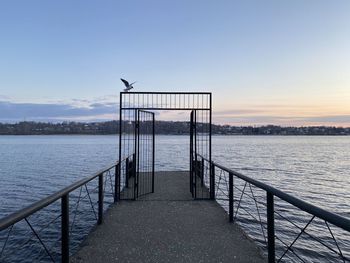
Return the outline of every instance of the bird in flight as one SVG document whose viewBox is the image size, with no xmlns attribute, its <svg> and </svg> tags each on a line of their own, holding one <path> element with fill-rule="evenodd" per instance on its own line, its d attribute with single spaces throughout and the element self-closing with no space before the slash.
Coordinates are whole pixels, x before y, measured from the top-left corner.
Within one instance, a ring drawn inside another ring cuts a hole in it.
<svg viewBox="0 0 350 263">
<path fill-rule="evenodd" d="M 132 85 L 137 82 L 134 82 L 130 84 L 129 83 L 129 82 L 124 79 L 121 78 L 121 80 L 124 84 L 126 88 L 125 87 L 124 92 L 127 92 L 133 88 L 133 86 Z"/>
</svg>

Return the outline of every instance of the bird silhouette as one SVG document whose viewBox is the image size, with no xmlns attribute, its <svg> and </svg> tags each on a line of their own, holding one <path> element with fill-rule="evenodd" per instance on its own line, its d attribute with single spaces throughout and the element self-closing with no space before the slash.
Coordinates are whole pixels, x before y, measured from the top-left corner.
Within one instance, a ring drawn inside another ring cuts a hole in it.
<svg viewBox="0 0 350 263">
<path fill-rule="evenodd" d="M 121 80 L 124 84 L 126 88 L 125 87 L 124 92 L 127 92 L 133 88 L 134 88 L 132 85 L 137 82 L 134 82 L 130 84 L 129 83 L 129 82 L 124 79 L 121 78 Z"/>
</svg>

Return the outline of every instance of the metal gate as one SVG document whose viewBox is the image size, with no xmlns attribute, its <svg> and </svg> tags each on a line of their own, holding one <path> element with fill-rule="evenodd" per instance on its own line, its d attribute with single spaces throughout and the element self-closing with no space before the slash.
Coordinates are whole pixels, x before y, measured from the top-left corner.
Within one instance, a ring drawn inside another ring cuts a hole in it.
<svg viewBox="0 0 350 263">
<path fill-rule="evenodd" d="M 134 200 L 143 195 L 154 192 L 154 174 L 155 150 L 154 113 L 138 109 L 120 109 L 120 115 L 121 117 L 119 130 L 120 134 L 119 141 L 119 150 L 120 162 L 118 181 L 118 199 L 123 200 Z"/>
<path fill-rule="evenodd" d="M 192 196 L 196 199 L 214 199 L 214 186 L 215 182 L 214 175 L 209 157 L 211 150 L 211 125 L 207 119 L 209 114 L 207 110 L 192 110 L 190 116 L 190 189 Z"/>
<path fill-rule="evenodd" d="M 214 199 L 215 174 L 208 165 L 211 163 L 211 133 L 212 111 L 212 97 L 210 92 L 120 92 L 119 125 L 119 159 L 117 195 L 117 199 L 126 200 L 134 200 L 143 195 L 157 191 L 154 187 L 155 154 L 154 145 L 154 115 L 153 111 L 184 111 L 191 112 L 190 160 L 190 189 L 195 199 Z"/>
<path fill-rule="evenodd" d="M 136 142 L 135 146 L 136 158 L 136 181 L 135 179 L 136 198 L 137 198 L 143 195 L 154 192 L 154 175 L 155 153 L 155 141 L 154 118 L 154 114 L 155 113 L 141 110 L 138 110 L 137 118 L 136 131 Z"/>
</svg>

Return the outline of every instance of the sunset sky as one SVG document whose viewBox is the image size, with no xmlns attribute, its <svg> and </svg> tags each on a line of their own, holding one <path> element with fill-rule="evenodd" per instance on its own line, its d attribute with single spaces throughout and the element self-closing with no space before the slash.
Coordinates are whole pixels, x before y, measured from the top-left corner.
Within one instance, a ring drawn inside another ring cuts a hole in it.
<svg viewBox="0 0 350 263">
<path fill-rule="evenodd" d="M 84 121 L 117 119 L 118 94 L 123 88 L 120 77 L 137 82 L 134 88 L 138 91 L 213 91 L 214 123 L 241 125 L 277 124 L 282 125 L 323 125 L 350 126 L 350 1 L 309 0 L 269 1 L 198 0 L 156 1 L 76 1 L 16 0 L 0 2 L 0 121 L 45 120 L 53 121 L 72 120 Z M 164 119 L 174 117 L 163 115 Z"/>
</svg>

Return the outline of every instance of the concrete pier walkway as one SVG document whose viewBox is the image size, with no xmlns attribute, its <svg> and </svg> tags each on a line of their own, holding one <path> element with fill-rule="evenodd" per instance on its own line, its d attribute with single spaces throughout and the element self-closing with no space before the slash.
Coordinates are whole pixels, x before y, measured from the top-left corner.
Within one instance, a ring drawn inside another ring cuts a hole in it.
<svg viewBox="0 0 350 263">
<path fill-rule="evenodd" d="M 156 172 L 155 193 L 143 197 L 136 201 L 122 201 L 109 209 L 104 218 L 104 223 L 96 228 L 83 243 L 77 254 L 73 256 L 72 262 L 212 262 L 266 262 L 253 242 L 247 238 L 237 225 L 229 223 L 227 213 L 214 201 L 193 200 L 189 191 L 189 178 L 187 172 Z"/>
</svg>

